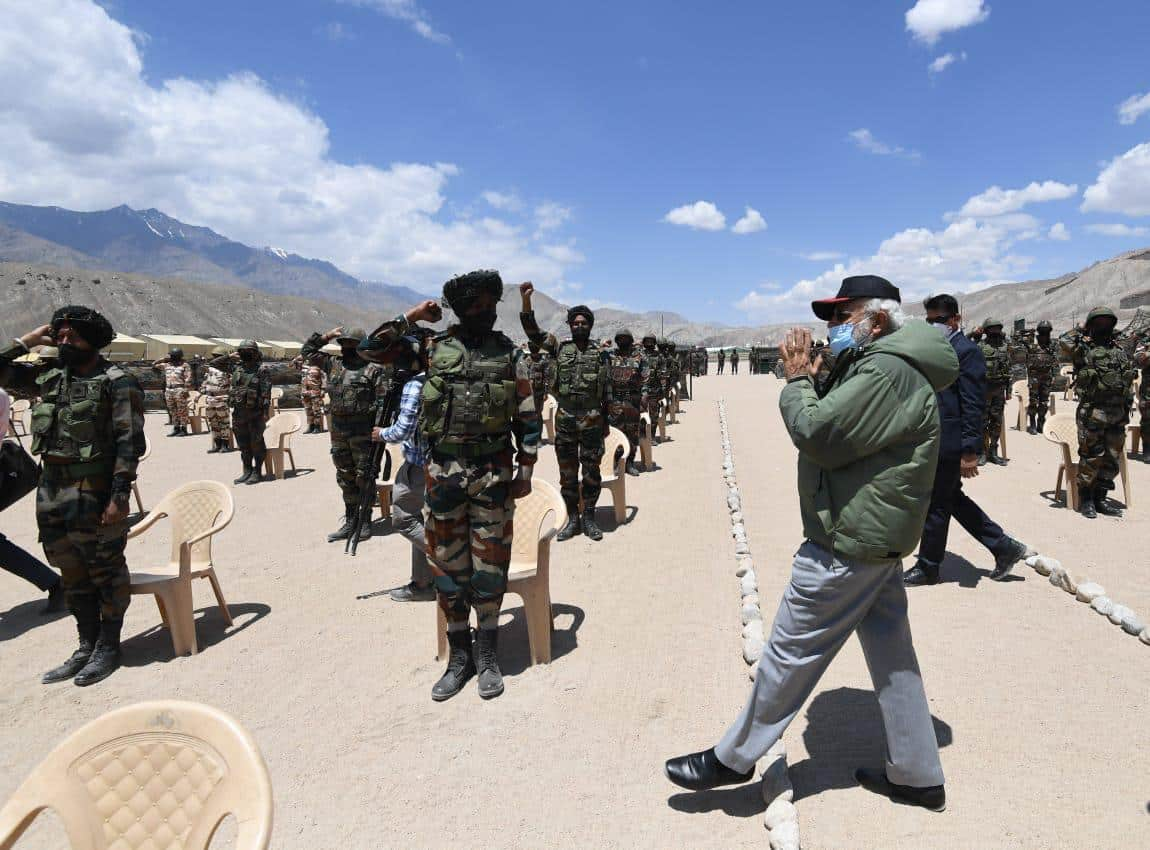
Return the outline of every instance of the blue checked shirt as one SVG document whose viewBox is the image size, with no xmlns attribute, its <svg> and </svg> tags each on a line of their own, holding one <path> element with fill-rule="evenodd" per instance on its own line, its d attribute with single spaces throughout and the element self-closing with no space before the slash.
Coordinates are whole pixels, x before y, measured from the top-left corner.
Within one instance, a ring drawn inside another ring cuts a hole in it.
<svg viewBox="0 0 1150 850">
<path fill-rule="evenodd" d="M 398 415 L 396 421 L 391 427 L 381 430 L 381 439 L 388 443 L 401 443 L 405 460 L 413 466 L 426 467 L 428 448 L 418 427 L 418 421 L 421 405 L 422 391 L 427 375 L 423 372 L 414 376 L 406 382 L 402 390 Z"/>
</svg>

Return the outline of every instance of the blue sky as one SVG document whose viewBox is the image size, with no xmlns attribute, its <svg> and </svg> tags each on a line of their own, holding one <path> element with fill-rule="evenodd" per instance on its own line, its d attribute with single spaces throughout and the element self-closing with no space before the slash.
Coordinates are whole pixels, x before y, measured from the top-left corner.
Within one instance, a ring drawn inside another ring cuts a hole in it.
<svg viewBox="0 0 1150 850">
<path fill-rule="evenodd" d="M 448 275 L 478 266 L 497 265 L 510 283 L 527 276 L 564 300 L 678 311 L 696 319 L 758 323 L 804 317 L 811 295 L 835 289 L 842 274 L 864 270 L 887 274 L 910 295 L 1060 274 L 1150 242 L 1150 3 L 1114 0 L 1101 7 L 1061 1 L 986 4 L 980 0 L 782 3 L 449 3 L 438 0 L 342 0 L 158 3 L 153 0 L 0 0 L 0 75 L 12 83 L 0 97 L 9 138 L 0 155 L 0 198 L 90 209 L 122 203 L 150 206 L 241 240 L 332 260 L 358 275 L 433 292 Z"/>
</svg>

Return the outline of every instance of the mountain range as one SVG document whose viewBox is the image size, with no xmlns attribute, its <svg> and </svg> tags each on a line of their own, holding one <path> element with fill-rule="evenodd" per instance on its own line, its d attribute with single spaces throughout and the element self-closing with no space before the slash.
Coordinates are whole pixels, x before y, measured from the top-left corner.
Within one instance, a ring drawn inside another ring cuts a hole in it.
<svg viewBox="0 0 1150 850">
<path fill-rule="evenodd" d="M 154 209 L 136 210 L 126 206 L 90 212 L 0 202 L 0 329 L 7 338 L 42 323 L 58 305 L 84 302 L 106 313 L 117 328 L 128 334 L 175 333 L 272 339 L 304 339 L 310 332 L 344 324 L 371 327 L 429 296 L 404 286 L 359 280 L 326 260 L 307 258 L 269 247 L 257 248 L 236 242 L 205 227 L 187 224 Z M 999 285 L 960 296 L 966 325 L 973 326 L 992 314 L 1009 322 L 1014 318 L 1049 319 L 1060 329 L 1082 319 L 1094 304 L 1107 303 L 1128 319 L 1139 306 L 1150 305 L 1150 248 L 1127 252 L 1060 278 Z M 606 340 L 625 327 L 638 337 L 652 332 L 680 343 L 713 346 L 777 344 L 793 322 L 738 327 L 695 321 L 675 313 L 655 311 L 640 313 L 604 308 L 596 311 L 595 336 Z M 541 328 L 563 335 L 567 306 L 537 290 L 533 304 Z M 519 321 L 520 299 L 517 289 L 508 285 L 499 308 L 499 327 L 519 341 L 524 338 Z M 919 304 L 907 304 L 910 314 L 922 314 Z"/>
</svg>

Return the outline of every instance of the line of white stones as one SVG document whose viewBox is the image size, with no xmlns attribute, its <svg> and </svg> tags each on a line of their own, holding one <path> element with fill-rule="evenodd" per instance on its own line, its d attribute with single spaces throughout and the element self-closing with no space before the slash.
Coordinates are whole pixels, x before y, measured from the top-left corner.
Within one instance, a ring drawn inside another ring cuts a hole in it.
<svg viewBox="0 0 1150 850">
<path fill-rule="evenodd" d="M 749 674 L 753 681 L 765 642 L 757 579 L 746 533 L 726 415 L 725 400 L 719 399 L 718 406 L 723 454 L 723 478 L 727 488 L 727 503 L 735 545 L 736 575 L 740 579 L 742 636 L 743 640 L 742 656 L 750 667 Z M 766 754 L 767 765 L 763 772 L 761 785 L 762 795 L 767 807 L 764 818 L 771 850 L 801 850 L 797 812 L 793 802 L 794 791 L 787 772 L 785 745 L 780 738 Z"/>
<path fill-rule="evenodd" d="M 1041 575 L 1047 576 L 1052 585 L 1074 596 L 1078 601 L 1088 604 L 1096 612 L 1108 618 L 1110 622 L 1121 627 L 1124 632 L 1137 637 L 1143 644 L 1150 645 L 1150 627 L 1131 609 L 1115 602 L 1107 596 L 1104 588 L 1099 584 L 1089 581 L 1078 582 L 1069 571 L 1065 569 L 1058 560 L 1041 555 L 1034 555 L 1026 559 L 1026 563 Z"/>
</svg>

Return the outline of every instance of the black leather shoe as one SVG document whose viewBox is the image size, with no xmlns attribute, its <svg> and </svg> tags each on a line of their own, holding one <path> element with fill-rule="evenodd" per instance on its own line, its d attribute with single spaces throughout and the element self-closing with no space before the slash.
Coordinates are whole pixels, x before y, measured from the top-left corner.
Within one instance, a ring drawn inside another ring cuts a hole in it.
<svg viewBox="0 0 1150 850">
<path fill-rule="evenodd" d="M 480 697 L 484 699 L 490 699 L 500 696 L 504 691 L 503 678 L 498 663 L 497 653 L 498 643 L 498 629 L 478 629 L 475 634 L 474 651 L 474 661 L 478 674 L 478 692 Z"/>
<path fill-rule="evenodd" d="M 1079 511 L 1084 517 L 1092 519 L 1097 518 L 1097 514 L 1092 489 L 1082 486 L 1079 490 L 1079 503 L 1080 501 Z"/>
<path fill-rule="evenodd" d="M 119 642 L 108 640 L 101 637 L 88 661 L 80 671 L 75 675 L 74 684 L 83 687 L 97 683 L 107 678 L 121 666 L 121 656 Z"/>
<path fill-rule="evenodd" d="M 603 536 L 602 530 L 598 527 L 594 517 L 594 508 L 584 512 L 582 523 L 583 531 L 584 535 L 593 541 L 601 541 Z"/>
<path fill-rule="evenodd" d="M 432 700 L 437 701 L 446 701 L 460 692 L 468 680 L 475 675 L 476 670 L 472 655 L 471 635 L 470 629 L 447 633 L 450 650 L 448 665 L 442 677 L 437 681 L 432 690 Z"/>
<path fill-rule="evenodd" d="M 389 598 L 393 601 L 404 602 L 435 601 L 437 597 L 436 592 L 434 587 L 430 585 L 423 587 L 411 582 L 406 585 L 392 589 L 389 593 Z"/>
<path fill-rule="evenodd" d="M 569 518 L 567 522 L 559 532 L 556 537 L 557 541 L 565 541 L 573 537 L 580 532 L 581 528 L 578 513 L 569 513 Z"/>
<path fill-rule="evenodd" d="M 1105 516 L 1122 517 L 1123 513 L 1121 509 L 1116 506 L 1108 499 L 1106 490 L 1098 486 L 1094 491 L 1094 502 L 1097 513 Z"/>
<path fill-rule="evenodd" d="M 889 781 L 883 769 L 861 768 L 855 771 L 855 779 L 863 788 L 887 797 L 896 803 L 921 807 L 934 812 L 941 812 L 946 809 L 944 786 L 918 787 L 899 785 Z"/>
<path fill-rule="evenodd" d="M 1001 553 L 996 553 L 996 560 L 995 567 L 990 576 L 991 580 L 1002 581 L 1011 573 L 1014 566 L 1025 557 L 1028 550 L 1025 544 L 1010 538 Z"/>
<path fill-rule="evenodd" d="M 350 535 L 353 524 L 353 515 L 350 513 L 346 515 L 341 527 L 334 532 L 328 535 L 327 542 L 334 542 L 347 539 Z"/>
<path fill-rule="evenodd" d="M 754 776 L 754 767 L 748 773 L 740 773 L 724 765 L 718 758 L 713 747 L 705 751 L 669 759 L 665 764 L 665 775 L 674 784 L 692 791 L 703 791 L 722 786 L 740 784 L 750 781 Z"/>
<path fill-rule="evenodd" d="M 933 567 L 920 561 L 910 569 L 905 572 L 903 576 L 904 585 L 909 587 L 918 586 L 928 586 L 938 584 L 940 580 L 940 573 L 938 567 Z"/>
</svg>

